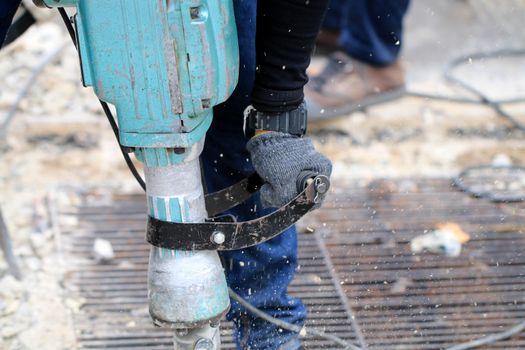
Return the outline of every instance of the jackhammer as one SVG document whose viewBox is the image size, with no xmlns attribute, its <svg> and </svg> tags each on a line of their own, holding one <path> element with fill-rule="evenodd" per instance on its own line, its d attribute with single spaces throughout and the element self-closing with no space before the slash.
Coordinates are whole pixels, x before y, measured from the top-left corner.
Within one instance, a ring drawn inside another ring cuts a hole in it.
<svg viewBox="0 0 525 350">
<path fill-rule="evenodd" d="M 236 86 L 239 66 L 237 37 L 232 0 L 176 0 L 154 1 L 131 0 L 121 1 L 93 0 L 34 0 L 37 5 L 44 7 L 76 7 L 76 13 L 72 18 L 72 32 L 80 58 L 83 85 L 93 88 L 99 99 L 114 106 L 117 114 L 119 142 L 129 153 L 133 152 L 144 165 L 148 209 L 147 240 L 151 245 L 148 274 L 148 295 L 150 315 L 156 325 L 173 328 L 175 349 L 220 349 L 219 323 L 230 308 L 228 287 L 217 251 L 246 248 L 271 239 L 290 226 L 321 202 L 329 186 L 329 178 L 312 173 L 302 173 L 297 183 L 299 195 L 269 215 L 248 222 L 236 222 L 227 216 L 218 215 L 246 200 L 259 189 L 263 181 L 255 174 L 237 184 L 215 193 L 204 195 L 199 159 L 213 115 L 212 108 L 228 98 Z M 305 130 L 306 123 L 296 126 Z"/>
</svg>

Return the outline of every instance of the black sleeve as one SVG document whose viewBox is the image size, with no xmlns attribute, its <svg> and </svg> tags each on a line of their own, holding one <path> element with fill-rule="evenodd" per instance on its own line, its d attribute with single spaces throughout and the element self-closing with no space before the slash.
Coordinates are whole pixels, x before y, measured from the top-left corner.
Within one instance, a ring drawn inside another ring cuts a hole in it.
<svg viewBox="0 0 525 350">
<path fill-rule="evenodd" d="M 330 0 L 258 0 L 257 10 L 256 45 L 256 74 L 252 97 L 252 104 L 258 110 L 266 112 L 272 112 L 292 110 L 298 107 L 304 98 L 303 89 L 308 80 L 306 72 L 319 30 Z"/>
</svg>

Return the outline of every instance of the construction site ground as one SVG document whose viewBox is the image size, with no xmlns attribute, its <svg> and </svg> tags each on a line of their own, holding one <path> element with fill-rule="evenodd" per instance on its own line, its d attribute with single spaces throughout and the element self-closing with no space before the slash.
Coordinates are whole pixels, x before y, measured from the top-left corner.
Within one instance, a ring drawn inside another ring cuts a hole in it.
<svg viewBox="0 0 525 350">
<path fill-rule="evenodd" d="M 299 271 L 300 278 L 292 288 L 297 294 L 319 292 L 314 298 L 318 312 L 328 312 L 323 306 L 323 293 L 334 295 L 343 315 L 348 305 L 358 319 L 365 318 L 359 331 L 350 321 L 339 328 L 329 325 L 325 328 L 357 342 L 361 331 L 371 349 L 436 349 L 503 329 L 524 318 L 522 273 L 498 268 L 499 264 L 511 263 L 523 269 L 523 205 L 498 205 L 484 199 L 475 199 L 451 187 L 449 179 L 467 167 L 483 164 L 525 164 L 525 135 L 490 108 L 482 105 L 462 104 L 411 97 L 404 98 L 343 117 L 310 125 L 310 134 L 319 148 L 334 162 L 333 187 L 326 207 L 301 224 L 315 229 L 316 234 L 300 238 L 302 259 L 329 257 L 328 265 L 310 267 L 314 272 Z M 0 52 L 0 124 L 35 69 L 51 53 L 58 52 L 22 100 L 4 138 L 0 140 L 0 201 L 24 280 L 19 282 L 8 274 L 5 260 L 0 256 L 0 350 L 41 350 L 74 349 L 87 340 L 79 335 L 90 325 L 85 316 L 96 303 L 87 303 L 79 266 L 98 266 L 89 258 L 90 240 L 107 218 L 117 214 L 126 230 L 140 236 L 141 191 L 127 169 L 111 131 L 91 90 L 81 87 L 77 55 L 59 22 L 54 20 L 32 27 L 21 39 Z M 453 58 L 475 52 L 524 47 L 525 33 L 519 29 L 524 2 L 510 0 L 500 7 L 495 1 L 423 1 L 414 2 L 407 19 L 407 33 L 402 43 L 409 90 L 453 96 L 473 97 L 457 87 L 448 85 L 442 78 L 443 67 Z M 491 60 L 472 60 L 457 73 L 493 98 L 517 98 L 525 95 L 524 57 L 502 57 Z M 459 258 L 410 254 L 409 240 L 443 222 L 457 222 L 471 236 Z M 448 271 L 489 278 L 459 285 L 442 277 L 444 285 L 432 285 L 425 273 L 443 274 Z M 442 313 L 439 305 L 448 304 L 448 294 L 465 295 L 476 293 L 485 303 L 480 307 L 468 302 L 448 305 Z M 504 108 L 525 123 L 525 104 L 512 104 Z M 128 327 L 145 326 L 143 306 L 130 311 L 129 304 L 123 312 L 138 312 L 136 324 L 124 323 Z M 524 336 L 490 349 L 525 348 Z M 393 313 L 412 302 L 417 296 L 417 308 Z M 385 339 L 409 339 L 390 348 Z M 161 335 L 155 349 L 169 349 Z M 331 280 L 317 289 L 325 274 Z M 117 259 L 122 259 L 121 248 L 116 242 Z M 448 330 L 464 327 L 466 331 L 456 333 Z M 330 345 L 313 342 L 310 348 Z M 448 324 L 442 316 L 448 313 L 452 319 Z M 465 320 L 457 318 L 475 309 Z M 139 337 L 134 344 L 146 348 Z M 383 326 L 400 322 L 400 328 Z M 324 237 L 327 250 L 317 240 Z M 145 250 L 134 241 L 133 249 Z M 92 209 L 86 218 L 85 207 Z M 405 260 L 394 260 L 401 254 Z M 416 328 L 413 318 L 420 320 Z"/>
</svg>

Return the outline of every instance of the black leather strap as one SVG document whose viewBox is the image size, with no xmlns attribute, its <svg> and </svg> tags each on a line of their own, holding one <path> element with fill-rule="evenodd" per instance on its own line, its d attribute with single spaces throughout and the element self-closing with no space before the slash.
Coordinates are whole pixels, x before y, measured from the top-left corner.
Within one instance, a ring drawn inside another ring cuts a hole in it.
<svg viewBox="0 0 525 350">
<path fill-rule="evenodd" d="M 207 194 L 205 197 L 206 209 L 209 216 L 213 217 L 245 201 L 252 196 L 259 190 L 263 183 L 263 181 L 256 172 L 252 174 L 252 175 L 229 187 L 216 192 Z"/>
<path fill-rule="evenodd" d="M 228 220 L 217 220 L 212 222 L 196 223 L 179 223 L 163 221 L 152 217 L 148 217 L 147 232 L 147 241 L 154 246 L 175 250 L 232 250 L 246 248 L 266 241 L 276 236 L 292 225 L 322 201 L 325 196 L 330 184 L 329 180 L 326 176 L 319 175 L 311 181 L 299 195 L 287 204 L 268 215 L 253 220 L 242 222 L 232 222 Z"/>
</svg>

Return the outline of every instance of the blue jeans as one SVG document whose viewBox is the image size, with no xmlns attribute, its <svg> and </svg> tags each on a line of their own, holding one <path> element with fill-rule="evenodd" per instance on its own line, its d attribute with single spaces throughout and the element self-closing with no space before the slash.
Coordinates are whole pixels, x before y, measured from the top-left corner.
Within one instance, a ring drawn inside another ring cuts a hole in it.
<svg viewBox="0 0 525 350">
<path fill-rule="evenodd" d="M 409 0 L 332 0 L 322 28 L 332 31 L 340 31 L 340 45 L 351 57 L 372 65 L 387 65 L 393 63 L 398 57 L 401 46 L 403 30 L 403 19 L 409 5 Z"/>
<path fill-rule="evenodd" d="M 215 107 L 213 124 L 208 133 L 202 158 L 207 188 L 212 192 L 234 184 L 254 171 L 245 148 L 247 140 L 243 133 L 243 111 L 249 103 L 255 72 L 255 27 L 256 1 L 248 0 L 234 0 L 235 11 L 239 37 L 240 61 L 240 74 L 239 83 L 233 95 L 224 103 Z M 287 288 L 294 275 L 297 265 L 297 246 L 296 231 L 293 226 L 274 239 L 254 247 L 247 249 L 222 253 L 228 283 L 238 294 L 263 311 L 275 317 L 297 325 L 302 325 L 306 317 L 305 307 L 299 299 L 290 297 L 287 293 Z M 294 350 L 298 348 L 297 334 L 282 330 L 272 324 L 261 320 L 248 313 L 237 303 L 232 300 L 232 307 L 228 317 L 235 324 L 235 338 L 239 349 L 277 349 L 281 344 L 287 343 L 287 350 Z M 249 220 L 270 212 L 262 209 L 259 199 L 256 197 L 230 211 L 239 220 Z M 0 32 L 0 44 L 6 32 L 17 4 L 18 0 L 0 0 L 0 16 L 7 15 L 0 18 L 0 28 L 5 28 L 5 32 Z"/>
<path fill-rule="evenodd" d="M 245 148 L 247 140 L 243 133 L 243 110 L 249 105 L 255 72 L 255 27 L 256 1 L 248 0 L 234 0 L 235 12 L 239 36 L 240 64 L 240 76 L 238 85 L 232 96 L 224 103 L 215 107 L 213 124 L 208 132 L 202 158 L 208 191 L 212 192 L 234 184 L 254 171 Z M 253 305 L 275 317 L 302 326 L 306 317 L 305 307 L 299 299 L 290 297 L 287 293 L 287 288 L 294 275 L 297 265 L 297 244 L 296 231 L 294 226 L 272 240 L 248 249 L 222 253 L 228 284 L 239 294 Z M 248 313 L 236 302 L 232 301 L 232 308 L 227 317 L 235 323 L 235 337 L 239 349 L 276 349 L 282 344 L 297 338 L 297 334 L 282 330 L 272 324 L 261 320 Z M 257 196 L 229 212 L 241 220 L 248 220 L 269 213 L 263 209 Z M 286 349 L 295 350 L 300 346 L 299 342 L 289 345 Z"/>
</svg>

